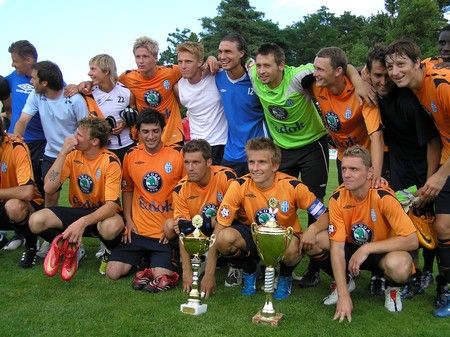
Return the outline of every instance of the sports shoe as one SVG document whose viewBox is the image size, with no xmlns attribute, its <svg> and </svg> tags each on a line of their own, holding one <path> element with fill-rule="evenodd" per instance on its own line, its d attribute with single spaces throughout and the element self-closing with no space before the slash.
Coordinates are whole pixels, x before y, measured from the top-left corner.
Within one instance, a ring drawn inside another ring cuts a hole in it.
<svg viewBox="0 0 450 337">
<path fill-rule="evenodd" d="M 9 240 L 8 244 L 2 249 L 6 250 L 10 250 L 9 251 L 18 249 L 19 248 L 23 245 L 25 244 L 25 238 L 22 237 L 22 236 L 15 233 L 13 237 Z"/>
<path fill-rule="evenodd" d="M 147 268 L 145 269 L 137 272 L 132 282 L 132 288 L 135 290 L 142 290 L 149 282 L 153 280 L 153 273 L 151 268 Z"/>
<path fill-rule="evenodd" d="M 256 283 L 258 276 L 258 271 L 256 271 L 252 274 L 242 273 L 243 284 L 243 288 L 241 290 L 241 294 L 245 296 L 250 296 L 256 294 Z"/>
<path fill-rule="evenodd" d="M 63 234 L 57 235 L 50 246 L 49 250 L 44 259 L 44 273 L 48 276 L 53 277 L 57 273 L 62 255 L 63 255 L 67 245 L 67 241 L 63 239 Z"/>
<path fill-rule="evenodd" d="M 154 293 L 168 290 L 175 287 L 177 285 L 179 278 L 179 274 L 175 272 L 174 272 L 170 275 L 164 274 L 159 276 L 155 278 L 146 285 L 143 289 L 146 291 Z"/>
<path fill-rule="evenodd" d="M 102 255 L 101 263 L 99 267 L 99 273 L 105 276 L 110 254 L 110 253 L 106 252 L 108 251 L 106 249 L 105 252 L 103 256 Z"/>
<path fill-rule="evenodd" d="M 320 271 L 318 270 L 307 269 L 304 273 L 299 281 L 299 285 L 301 288 L 314 287 L 320 282 Z"/>
<path fill-rule="evenodd" d="M 0 249 L 2 249 L 8 244 L 8 240 L 6 236 L 7 235 L 1 234 L 0 235 Z"/>
<path fill-rule="evenodd" d="M 45 258 L 49 251 L 50 247 L 50 243 L 47 241 L 43 241 L 37 253 L 37 256 L 41 258 Z"/>
<path fill-rule="evenodd" d="M 73 278 L 77 271 L 78 267 L 78 253 L 80 245 L 79 243 L 71 243 L 67 241 L 67 245 L 65 246 L 64 255 L 64 259 L 62 263 L 61 272 L 61 278 L 65 281 L 69 281 Z"/>
<path fill-rule="evenodd" d="M 25 249 L 20 260 L 19 261 L 18 265 L 22 268 L 31 268 L 36 262 L 36 255 L 37 249 L 35 248 L 25 248 Z"/>
<path fill-rule="evenodd" d="M 80 243 L 77 254 L 77 259 L 78 265 L 82 259 L 83 260 L 86 256 L 86 251 L 84 247 L 83 243 Z"/>
<path fill-rule="evenodd" d="M 373 275 L 369 284 L 369 290 L 371 295 L 374 296 L 383 296 L 385 292 L 385 279 L 382 277 L 381 277 L 374 275 L 374 277 Z"/>
<path fill-rule="evenodd" d="M 282 300 L 287 298 L 290 296 L 292 288 L 292 277 L 283 276 L 279 276 L 278 281 L 277 287 L 274 293 L 274 298 L 277 300 Z"/>
<path fill-rule="evenodd" d="M 441 299 L 442 305 L 440 308 L 436 309 L 433 313 L 434 316 L 440 318 L 445 318 L 450 317 L 450 292 L 447 288 L 447 290 L 446 294 L 443 295 Z"/>
<path fill-rule="evenodd" d="M 227 287 L 231 287 L 238 286 L 242 284 L 242 279 L 243 275 L 242 269 L 236 268 L 230 265 L 229 269 L 228 274 L 225 280 L 225 286 Z"/>
<path fill-rule="evenodd" d="M 427 270 L 422 273 L 421 280 L 421 288 L 424 290 L 428 288 L 433 282 L 434 281 L 433 277 L 432 272 Z"/>
<path fill-rule="evenodd" d="M 330 294 L 323 299 L 323 304 L 327 305 L 331 305 L 336 304 L 338 300 L 338 296 L 337 287 L 335 281 L 333 281 L 330 286 Z M 356 286 L 354 281 L 352 277 L 350 277 L 348 282 L 347 285 L 348 290 L 350 293 L 355 290 Z"/>
<path fill-rule="evenodd" d="M 102 258 L 105 254 L 105 253 L 107 250 L 106 246 L 101 242 L 98 250 L 95 255 L 98 259 Z"/>
<path fill-rule="evenodd" d="M 385 303 L 384 305 L 387 310 L 391 312 L 397 312 L 402 311 L 402 303 L 400 293 L 400 288 L 398 287 L 387 287 L 385 291 Z"/>
<path fill-rule="evenodd" d="M 408 299 L 413 298 L 416 294 L 420 294 L 424 292 L 424 291 L 421 286 L 421 279 L 420 281 L 421 276 L 416 274 L 415 274 L 409 278 L 408 283 L 404 286 L 403 286 L 401 290 L 400 295 L 402 299 Z"/>
<path fill-rule="evenodd" d="M 435 307 L 439 309 L 440 308 L 446 305 L 448 302 L 446 297 L 449 291 L 449 289 L 446 281 L 442 275 L 438 275 L 436 278 L 436 292 Z"/>
</svg>

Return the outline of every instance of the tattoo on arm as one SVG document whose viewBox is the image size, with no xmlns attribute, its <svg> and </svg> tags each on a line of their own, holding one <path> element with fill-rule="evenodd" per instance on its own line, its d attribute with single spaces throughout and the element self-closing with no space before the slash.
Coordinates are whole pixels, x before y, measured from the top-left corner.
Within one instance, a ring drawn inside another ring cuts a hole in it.
<svg viewBox="0 0 450 337">
<path fill-rule="evenodd" d="M 49 180 L 51 181 L 55 181 L 58 177 L 60 174 L 60 172 L 57 172 L 53 170 L 52 170 L 48 172 L 49 176 Z"/>
</svg>

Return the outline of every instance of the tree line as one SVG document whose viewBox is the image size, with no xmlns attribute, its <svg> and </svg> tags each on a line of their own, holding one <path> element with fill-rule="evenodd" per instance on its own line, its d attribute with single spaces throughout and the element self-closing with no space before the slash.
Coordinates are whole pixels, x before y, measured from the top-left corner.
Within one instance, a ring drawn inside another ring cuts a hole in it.
<svg viewBox="0 0 450 337">
<path fill-rule="evenodd" d="M 265 18 L 265 13 L 256 10 L 247 0 L 222 0 L 217 8 L 217 15 L 212 18 L 204 17 L 200 19 L 202 31 L 197 34 L 188 28 L 178 29 L 174 32 L 168 34 L 167 40 L 169 44 L 166 50 L 161 53 L 160 64 L 172 64 L 177 63 L 176 52 L 176 45 L 187 40 L 203 42 L 206 55 L 216 55 L 218 46 L 222 37 L 231 33 L 239 33 L 245 37 L 248 44 L 250 55 L 254 54 L 259 45 L 266 42 L 275 42 L 284 48 L 286 53 L 286 60 L 288 64 L 296 65 L 312 62 L 319 48 L 329 46 L 338 46 L 346 52 L 350 63 L 358 66 L 363 65 L 369 50 L 377 43 L 385 44 L 397 39 L 406 37 L 414 40 L 421 48 L 424 57 L 436 55 L 437 51 L 436 44 L 438 32 L 447 22 L 444 17 L 444 13 L 450 4 L 450 0 L 385 0 L 385 11 L 379 12 L 368 17 L 352 15 L 348 10 L 339 16 L 330 12 L 328 8 L 323 6 L 315 13 L 306 15 L 297 22 L 282 29 L 275 23 Z"/>
</svg>

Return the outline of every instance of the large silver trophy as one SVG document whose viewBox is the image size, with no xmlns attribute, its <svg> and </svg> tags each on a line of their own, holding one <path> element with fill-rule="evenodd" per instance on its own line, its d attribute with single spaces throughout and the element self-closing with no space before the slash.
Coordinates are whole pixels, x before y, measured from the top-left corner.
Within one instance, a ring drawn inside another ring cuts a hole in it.
<svg viewBox="0 0 450 337">
<path fill-rule="evenodd" d="M 272 300 L 274 290 L 275 268 L 281 259 L 292 238 L 293 232 L 292 227 L 285 228 L 278 225 L 275 219 L 275 215 L 278 210 L 278 201 L 274 198 L 270 198 L 268 202 L 270 209 L 269 208 L 270 219 L 264 224 L 259 226 L 255 223 L 252 223 L 252 234 L 259 254 L 263 262 L 266 267 L 265 272 L 265 277 L 264 290 L 266 294 L 266 300 L 263 307 L 252 319 L 252 323 L 265 323 L 274 326 L 278 326 L 279 322 L 283 317 L 283 313 L 277 313 L 274 308 Z"/>
<path fill-rule="evenodd" d="M 213 234 L 209 237 L 205 236 L 200 230 L 200 228 L 203 224 L 203 218 L 199 215 L 195 215 L 192 219 L 192 224 L 195 228 L 194 232 L 188 235 L 180 232 L 179 238 L 181 243 L 191 257 L 191 261 L 193 277 L 193 281 L 191 290 L 189 294 L 188 302 L 180 306 L 180 311 L 187 314 L 198 315 L 205 313 L 207 310 L 207 304 L 202 304 L 200 294 L 198 289 L 199 271 L 201 261 L 200 256 L 206 253 L 210 247 L 215 243 L 215 234 Z"/>
</svg>

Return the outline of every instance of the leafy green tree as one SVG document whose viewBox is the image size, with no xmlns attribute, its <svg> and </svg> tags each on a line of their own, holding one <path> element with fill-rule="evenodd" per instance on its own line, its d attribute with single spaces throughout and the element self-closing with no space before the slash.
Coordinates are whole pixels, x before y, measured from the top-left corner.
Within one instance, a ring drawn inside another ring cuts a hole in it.
<svg viewBox="0 0 450 337">
<path fill-rule="evenodd" d="M 166 41 L 169 42 L 167 49 L 160 54 L 159 63 L 164 65 L 175 64 L 177 63 L 177 59 L 176 50 L 177 45 L 186 41 L 191 41 L 198 42 L 199 40 L 197 34 L 192 32 L 186 28 L 180 31 L 177 27 L 175 33 L 169 33 L 169 36 Z"/>
</svg>

